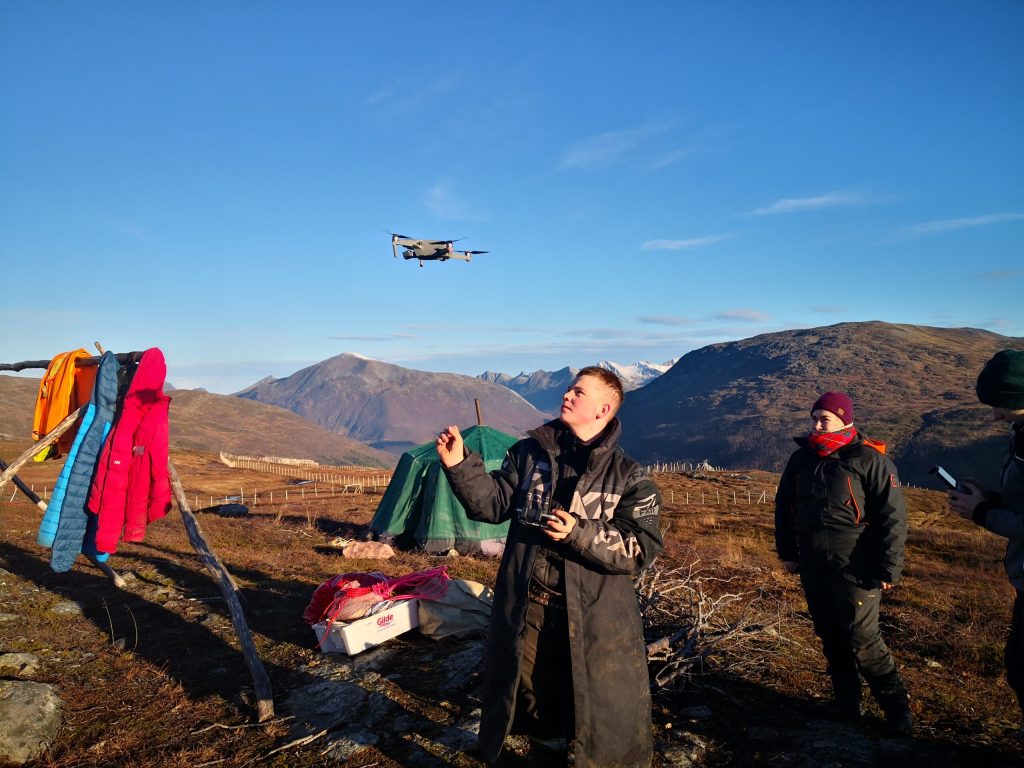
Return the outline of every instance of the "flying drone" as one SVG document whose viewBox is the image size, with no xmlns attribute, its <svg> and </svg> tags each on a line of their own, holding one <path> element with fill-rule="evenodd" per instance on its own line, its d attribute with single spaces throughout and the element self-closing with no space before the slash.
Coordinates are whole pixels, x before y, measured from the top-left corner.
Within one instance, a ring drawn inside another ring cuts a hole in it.
<svg viewBox="0 0 1024 768">
<path fill-rule="evenodd" d="M 410 238 L 392 232 L 391 239 L 395 259 L 399 254 L 399 246 L 403 247 L 402 256 L 405 260 L 417 259 L 421 268 L 425 260 L 445 261 L 452 259 L 463 260 L 470 263 L 473 255 L 488 253 L 488 251 L 476 250 L 465 250 L 459 251 L 454 249 L 455 240 L 425 240 Z"/>
</svg>

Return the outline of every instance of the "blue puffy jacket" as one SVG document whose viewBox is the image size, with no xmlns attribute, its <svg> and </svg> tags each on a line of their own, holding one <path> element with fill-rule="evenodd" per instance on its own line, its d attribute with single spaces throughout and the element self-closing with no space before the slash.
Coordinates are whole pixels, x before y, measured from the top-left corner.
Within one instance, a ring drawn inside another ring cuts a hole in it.
<svg viewBox="0 0 1024 768">
<path fill-rule="evenodd" d="M 66 488 L 57 509 L 56 531 L 52 538 L 51 568 L 58 573 L 69 570 L 80 552 L 96 556 L 95 547 L 87 541 L 86 533 L 89 516 L 85 508 L 97 460 L 109 432 L 113 420 L 118 389 L 119 364 L 112 352 L 106 352 L 101 360 L 93 392 L 87 410 L 93 410 L 92 417 L 87 429 L 80 429 L 72 450 L 75 450 L 74 461 L 70 455 L 61 473 L 62 478 L 67 473 Z M 53 499 L 43 520 L 43 526 L 51 526 L 53 521 L 47 522 Z M 42 544 L 46 532 L 41 525 L 39 537 Z M 92 521 L 92 536 L 94 541 L 96 521 Z"/>
</svg>

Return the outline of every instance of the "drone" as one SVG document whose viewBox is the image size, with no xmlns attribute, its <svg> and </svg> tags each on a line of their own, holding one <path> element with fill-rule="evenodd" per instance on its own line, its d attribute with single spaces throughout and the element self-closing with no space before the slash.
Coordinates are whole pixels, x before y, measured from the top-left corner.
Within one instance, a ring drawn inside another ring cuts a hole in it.
<svg viewBox="0 0 1024 768">
<path fill-rule="evenodd" d="M 391 239 L 395 259 L 399 254 L 399 246 L 403 247 L 402 256 L 405 260 L 418 259 L 421 269 L 425 260 L 445 261 L 452 259 L 463 260 L 470 263 L 473 255 L 488 253 L 488 251 L 474 250 L 468 250 L 458 251 L 454 249 L 455 240 L 425 240 L 410 238 L 392 232 Z"/>
</svg>

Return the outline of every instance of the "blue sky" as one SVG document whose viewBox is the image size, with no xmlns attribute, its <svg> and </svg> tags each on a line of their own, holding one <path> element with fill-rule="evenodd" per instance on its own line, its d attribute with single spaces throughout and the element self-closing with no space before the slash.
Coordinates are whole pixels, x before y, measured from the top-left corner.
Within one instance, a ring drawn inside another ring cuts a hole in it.
<svg viewBox="0 0 1024 768">
<path fill-rule="evenodd" d="M 0 308 L 0 363 L 42 358 L 98 340 L 113 351 L 162 347 L 173 384 L 226 393 L 348 351 L 414 368 L 472 374 L 581 366 L 601 359 L 665 361 L 700 346 L 778 330 L 864 320 L 978 328 L 1024 336 L 1024 2 L 957 2 L 387 3 L 376 9 L 341 3 L 219 2 L 12 2 L 0 3 L 0 254 L 5 282 Z M 472 261 L 418 264 L 392 257 L 388 231 L 424 238 L 464 238 L 459 247 L 490 250 Z"/>
</svg>

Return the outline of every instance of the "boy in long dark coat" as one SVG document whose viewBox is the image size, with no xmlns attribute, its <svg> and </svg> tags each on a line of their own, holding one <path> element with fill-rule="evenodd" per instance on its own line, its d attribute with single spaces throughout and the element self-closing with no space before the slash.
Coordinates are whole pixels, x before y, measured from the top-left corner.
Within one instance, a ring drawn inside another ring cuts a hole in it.
<svg viewBox="0 0 1024 768">
<path fill-rule="evenodd" d="M 483 680 L 483 710 L 479 741 L 481 757 L 496 762 L 509 732 L 526 733 L 533 739 L 536 758 L 565 765 L 568 740 L 573 739 L 576 768 L 643 768 L 652 757 L 651 706 L 642 623 L 631 577 L 652 562 L 663 546 L 658 525 L 660 494 L 643 469 L 617 446 L 621 429 L 615 413 L 622 401 L 621 381 L 607 370 L 584 367 L 564 396 L 559 418 L 536 429 L 510 449 L 500 470 L 487 474 L 480 456 L 465 452 L 458 426 L 450 426 L 437 437 L 437 450 L 451 486 L 471 518 L 496 523 L 512 520 L 497 579 Z"/>
</svg>

